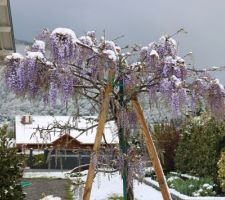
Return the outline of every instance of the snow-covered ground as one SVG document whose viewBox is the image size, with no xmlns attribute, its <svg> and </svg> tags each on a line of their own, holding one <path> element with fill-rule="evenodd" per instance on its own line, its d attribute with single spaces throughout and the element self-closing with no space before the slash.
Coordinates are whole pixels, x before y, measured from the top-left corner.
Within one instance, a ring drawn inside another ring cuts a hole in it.
<svg viewBox="0 0 225 200">
<path fill-rule="evenodd" d="M 69 171 L 53 171 L 51 172 L 47 171 L 44 171 L 40 172 L 24 172 L 23 174 L 23 178 L 59 178 L 63 179 L 67 178 L 66 175 Z"/>
<path fill-rule="evenodd" d="M 94 200 L 107 200 L 108 198 L 109 197 L 114 195 L 115 194 L 121 196 L 122 196 L 123 192 L 122 180 L 120 175 L 119 174 L 119 173 L 108 174 L 104 175 L 103 173 L 98 173 L 98 174 L 95 179 L 92 187 L 91 198 L 89 199 Z M 140 200 L 150 200 L 148 199 L 155 200 L 161 200 L 163 199 L 161 193 L 155 189 L 151 187 L 144 184 L 139 183 L 135 179 L 134 184 L 134 195 L 135 199 Z M 82 176 L 83 181 L 87 180 L 85 175 L 83 178 Z"/>
<path fill-rule="evenodd" d="M 45 197 L 39 200 L 63 200 L 59 197 L 54 197 L 53 195 L 49 195 Z"/>
<path fill-rule="evenodd" d="M 98 173 L 93 183 L 92 188 L 91 196 L 90 200 L 108 200 L 108 197 L 113 196 L 122 196 L 123 192 L 122 181 L 121 177 L 119 173 L 107 174 L 102 173 Z M 135 200 L 149 200 L 147 199 L 156 200 L 164 200 L 160 192 L 152 187 L 145 184 L 141 184 L 136 179 L 134 182 L 134 192 Z M 44 172 L 25 172 L 22 178 L 68 178 L 69 172 L 71 171 L 56 171 L 48 172 L 42 171 Z M 170 189 L 171 194 L 175 195 L 182 199 L 189 200 L 225 200 L 225 197 L 189 197 L 185 195 L 181 194 L 173 189 Z M 150 178 L 146 178 L 146 180 L 158 188 L 158 183 Z M 48 196 L 45 200 L 60 200 L 52 196 Z M 74 200 L 81 200 L 81 195 L 74 194 L 74 196 L 79 198 L 75 198 Z M 86 181 L 87 175 L 86 175 L 81 178 L 84 183 Z M 81 174 L 87 174 L 87 171 L 85 171 Z M 72 180 L 77 178 L 71 178 Z"/>
<path fill-rule="evenodd" d="M 92 188 L 91 196 L 90 200 L 106 200 L 111 196 L 115 195 L 120 196 L 122 196 L 123 192 L 122 180 L 120 175 L 117 171 L 117 173 L 110 174 L 98 173 L 94 181 Z M 142 184 L 135 180 L 134 183 L 134 193 L 135 199 L 140 200 L 161 200 L 163 199 L 161 193 L 155 189 L 151 187 L 144 184 Z M 23 178 L 67 178 L 67 173 L 70 171 L 58 171 L 56 172 L 25 172 L 23 176 Z M 82 177 L 82 179 L 85 183 L 87 177 L 86 175 Z M 54 197 L 50 196 L 48 200 L 50 199 L 54 199 Z M 87 174 L 87 171 L 84 171 L 83 174 Z M 77 200 L 81 200 L 79 199 L 74 199 Z"/>
</svg>

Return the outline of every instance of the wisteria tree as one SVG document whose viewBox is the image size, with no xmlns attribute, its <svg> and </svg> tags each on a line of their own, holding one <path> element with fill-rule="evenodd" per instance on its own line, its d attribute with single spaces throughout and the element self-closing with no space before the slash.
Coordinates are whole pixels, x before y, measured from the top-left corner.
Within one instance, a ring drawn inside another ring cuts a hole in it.
<svg viewBox="0 0 225 200">
<path fill-rule="evenodd" d="M 79 95 L 87 98 L 92 106 L 99 113 L 99 121 L 93 153 L 83 197 L 84 200 L 89 200 L 95 170 L 98 165 L 98 155 L 105 122 L 113 119 L 117 123 L 120 149 L 117 153 L 114 165 L 120 169 L 123 179 L 124 195 L 124 199 L 134 199 L 132 187 L 133 185 L 133 179 L 137 174 L 141 180 L 144 176 L 145 163 L 142 153 L 132 141 L 132 136 L 138 133 L 141 127 L 149 155 L 156 172 L 157 177 L 164 199 L 171 199 L 159 160 L 146 122 L 140 104 L 138 98 L 146 97 L 151 108 L 157 107 L 162 104 L 170 113 L 170 117 L 177 118 L 190 111 L 193 113 L 197 110 L 200 104 L 205 106 L 215 118 L 221 119 L 224 114 L 224 102 L 225 90 L 218 80 L 213 78 L 209 75 L 209 71 L 216 70 L 215 68 L 203 70 L 190 69 L 186 66 L 184 58 L 178 56 L 178 50 L 176 42 L 171 36 L 166 35 L 161 37 L 159 41 L 150 43 L 148 46 L 142 47 L 135 46 L 128 52 L 124 49 L 116 45 L 116 41 L 110 41 L 103 37 L 97 39 L 94 31 L 87 32 L 87 34 L 78 38 L 72 30 L 65 28 L 57 28 L 51 32 L 46 29 L 36 38 L 33 45 L 27 49 L 26 56 L 15 53 L 6 57 L 6 61 L 5 78 L 8 88 L 12 91 L 19 97 L 26 97 L 33 99 L 42 96 L 44 103 L 54 105 L 57 98 L 61 98 L 63 103 L 67 103 L 69 99 L 73 98 L 79 101 Z M 105 161 L 109 163 L 112 161 L 106 156 Z"/>
</svg>

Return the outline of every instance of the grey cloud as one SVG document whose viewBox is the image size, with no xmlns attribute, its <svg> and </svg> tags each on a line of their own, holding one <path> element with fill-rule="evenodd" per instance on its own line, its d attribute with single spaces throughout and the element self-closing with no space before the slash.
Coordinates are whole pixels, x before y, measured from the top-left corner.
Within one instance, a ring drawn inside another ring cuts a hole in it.
<svg viewBox="0 0 225 200">
<path fill-rule="evenodd" d="M 221 0 L 214 1 L 210 0 L 169 0 L 159 0 L 155 1 L 145 0 L 106 0 L 63 0 L 11 0 L 12 13 L 16 39 L 32 40 L 40 31 L 44 26 L 52 29 L 56 27 L 61 26 L 72 28 L 79 35 L 89 30 L 96 30 L 99 36 L 105 28 L 108 37 L 111 38 L 124 34 L 126 36 L 118 42 L 122 45 L 136 43 L 147 44 L 153 40 L 157 40 L 162 34 L 170 34 L 175 32 L 182 27 L 188 31 L 187 35 L 178 36 L 182 55 L 190 51 L 194 52 L 195 62 L 198 67 L 214 65 L 221 65 L 225 64 L 225 28 L 224 24 L 225 14 L 225 1 Z M 225 78 L 221 77 L 223 82 L 225 84 Z"/>
</svg>

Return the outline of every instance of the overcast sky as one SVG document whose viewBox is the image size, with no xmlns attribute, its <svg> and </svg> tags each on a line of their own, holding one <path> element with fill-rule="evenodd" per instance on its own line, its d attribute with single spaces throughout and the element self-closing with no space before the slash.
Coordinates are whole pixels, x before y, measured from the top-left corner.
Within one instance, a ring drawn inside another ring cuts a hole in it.
<svg viewBox="0 0 225 200">
<path fill-rule="evenodd" d="M 89 30 L 96 30 L 99 37 L 105 29 L 106 31 L 106 36 L 111 39 L 124 34 L 126 36 L 117 42 L 121 45 L 131 45 L 135 43 L 146 45 L 152 41 L 157 39 L 163 34 L 171 34 L 175 32 L 180 28 L 184 28 L 189 33 L 180 35 L 175 38 L 179 41 L 179 45 L 181 56 L 191 51 L 193 52 L 195 64 L 200 68 L 213 65 L 225 65 L 225 1 L 223 0 L 137 0 L 11 0 L 11 6 L 15 36 L 16 38 L 30 41 L 44 28 L 68 27 L 74 30 L 78 36 Z M 216 75 L 225 83 L 225 72 Z"/>
</svg>

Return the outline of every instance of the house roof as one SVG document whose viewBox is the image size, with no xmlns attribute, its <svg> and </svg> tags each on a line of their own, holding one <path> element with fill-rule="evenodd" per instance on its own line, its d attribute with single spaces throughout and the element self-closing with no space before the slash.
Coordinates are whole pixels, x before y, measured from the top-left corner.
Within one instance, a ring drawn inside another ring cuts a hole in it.
<svg viewBox="0 0 225 200">
<path fill-rule="evenodd" d="M 67 116 L 31 116 L 31 124 L 22 124 L 21 120 L 23 116 L 16 116 L 16 144 L 50 144 L 64 135 L 67 134 L 74 138 L 82 144 L 94 144 L 95 137 L 97 128 L 97 126 L 90 128 L 92 126 L 97 124 L 97 117 L 94 116 L 80 117 L 75 120 L 71 117 Z M 107 143 L 118 143 L 117 128 L 114 121 L 110 121 L 105 124 L 104 134 L 106 139 Z M 36 131 L 38 127 L 42 129 L 44 128 L 51 127 L 55 123 L 61 126 L 68 124 L 70 126 L 76 127 L 76 129 L 84 129 L 91 128 L 82 134 L 80 131 L 73 129 L 70 130 L 68 129 L 60 133 L 59 129 L 55 129 L 50 132 L 50 134 L 44 131 L 43 133 Z M 101 142 L 104 142 L 103 138 Z"/>
<path fill-rule="evenodd" d="M 53 141 L 52 142 L 53 145 L 56 143 L 61 141 L 62 139 L 63 141 L 68 140 L 68 141 L 71 140 L 77 142 L 79 144 L 83 144 L 81 142 L 76 139 L 74 139 L 71 135 L 67 134 L 65 134 L 55 140 Z"/>
</svg>

